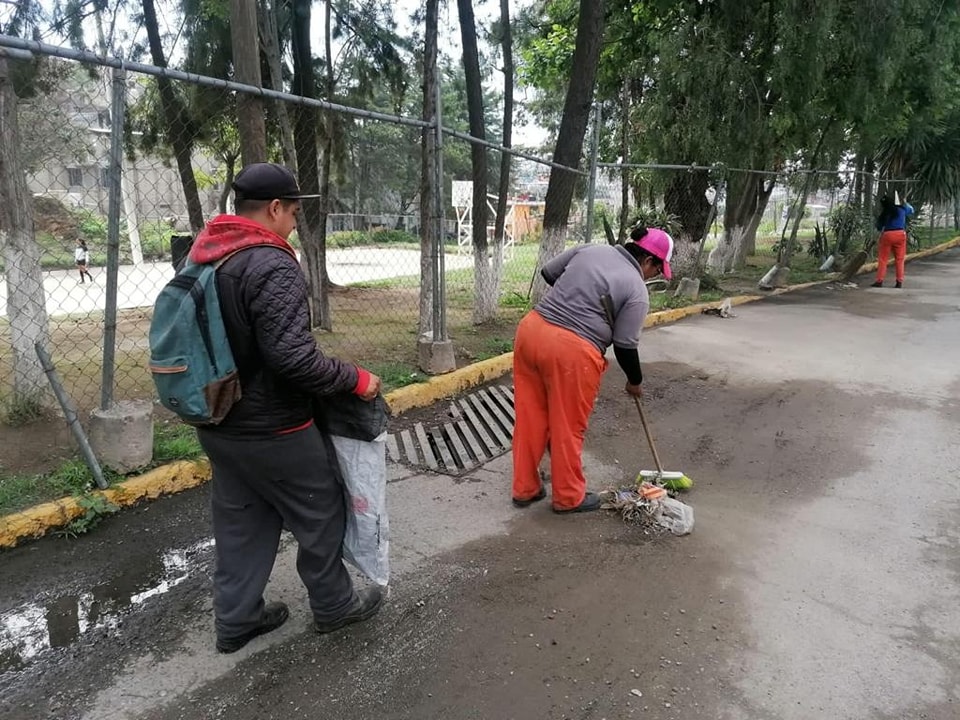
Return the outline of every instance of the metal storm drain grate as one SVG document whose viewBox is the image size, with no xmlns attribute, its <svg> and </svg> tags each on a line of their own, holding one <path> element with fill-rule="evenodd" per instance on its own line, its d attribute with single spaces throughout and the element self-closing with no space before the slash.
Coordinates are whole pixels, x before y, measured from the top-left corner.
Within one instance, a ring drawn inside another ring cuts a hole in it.
<svg viewBox="0 0 960 720">
<path fill-rule="evenodd" d="M 411 429 L 404 429 L 387 437 L 387 448 L 389 460 L 452 475 L 457 475 L 474 468 L 510 450 L 515 419 L 513 387 L 495 385 L 457 399 L 450 403 L 449 421 L 428 428 L 420 421 Z"/>
</svg>

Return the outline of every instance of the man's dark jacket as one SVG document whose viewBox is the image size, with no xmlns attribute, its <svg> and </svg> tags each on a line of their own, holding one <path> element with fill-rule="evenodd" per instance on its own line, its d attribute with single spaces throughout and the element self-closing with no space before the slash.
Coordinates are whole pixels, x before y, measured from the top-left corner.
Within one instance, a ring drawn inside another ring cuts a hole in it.
<svg viewBox="0 0 960 720">
<path fill-rule="evenodd" d="M 354 365 L 323 355 L 310 331 L 306 281 L 292 247 L 282 238 L 254 222 L 237 216 L 221 215 L 214 219 L 198 236 L 191 249 L 189 259 L 196 263 L 222 262 L 217 271 L 217 289 L 225 327 L 240 376 L 241 397 L 221 424 L 204 430 L 234 435 L 258 436 L 297 429 L 312 421 L 315 401 L 322 403 L 331 393 L 363 393 L 370 380 L 370 374 Z"/>
</svg>

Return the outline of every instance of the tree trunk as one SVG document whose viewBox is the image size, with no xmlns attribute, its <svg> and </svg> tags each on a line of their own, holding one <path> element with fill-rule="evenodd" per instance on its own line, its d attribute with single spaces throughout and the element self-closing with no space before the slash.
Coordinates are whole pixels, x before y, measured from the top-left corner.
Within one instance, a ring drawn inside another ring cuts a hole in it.
<svg viewBox="0 0 960 720">
<path fill-rule="evenodd" d="M 433 332 L 434 272 L 433 256 L 435 244 L 443 251 L 442 229 L 436 221 L 443 209 L 436 206 L 435 195 L 437 179 L 433 171 L 438 153 L 435 134 L 432 128 L 424 128 L 422 132 L 422 147 L 420 209 L 421 260 L 419 310 L 419 337 L 430 336 Z M 423 68 L 423 120 L 434 123 L 437 119 L 437 68 L 438 44 L 439 0 L 425 0 L 425 22 Z M 439 230 L 441 237 L 436 238 Z"/>
<path fill-rule="evenodd" d="M 276 14 L 276 4 L 271 4 L 270 0 L 261 0 L 259 5 L 260 35 L 263 51 L 266 58 L 269 71 L 269 86 L 275 91 L 283 91 L 282 64 Z M 279 121 L 281 140 L 281 149 L 285 165 L 296 173 L 297 161 L 293 136 L 293 128 L 286 103 L 282 101 L 274 101 L 272 105 Z"/>
<path fill-rule="evenodd" d="M 226 175 L 224 185 L 219 198 L 218 207 L 219 214 L 227 214 L 227 204 L 235 175 L 236 156 L 231 156 L 224 158 Z"/>
<path fill-rule="evenodd" d="M 7 289 L 7 313 L 11 337 L 13 368 L 13 400 L 18 406 L 41 403 L 46 387 L 45 375 L 33 345 L 38 342 L 46 347 L 50 343 L 41 262 L 41 250 L 35 239 L 32 201 L 19 155 L 20 141 L 17 113 L 17 98 L 9 72 L 6 58 L 0 53 L 0 245 L 6 269 Z"/>
<path fill-rule="evenodd" d="M 473 322 L 477 324 L 496 318 L 496 298 L 493 285 L 487 236 L 487 152 L 483 145 L 471 142 L 472 177 L 473 181 L 472 202 L 472 240 L 474 260 L 474 297 Z M 469 122 L 471 136 L 482 140 L 486 140 L 484 117 L 482 79 L 480 69 L 475 18 L 471 0 L 457 0 L 461 33 Z"/>
<path fill-rule="evenodd" d="M 258 33 L 257 0 L 230 0 L 230 23 L 234 81 L 262 88 Z M 242 93 L 236 95 L 238 127 L 240 139 L 242 165 L 267 161 L 266 131 L 263 102 L 259 96 Z"/>
<path fill-rule="evenodd" d="M 747 257 L 755 252 L 756 234 L 776 181 L 772 178 L 767 185 L 764 180 L 764 176 L 757 173 L 740 173 L 730 178 L 724 216 L 724 232 L 719 244 L 710 254 L 708 265 L 711 269 L 722 274 L 730 270 L 743 267 Z"/>
<path fill-rule="evenodd" d="M 331 327 L 328 292 L 324 279 L 319 241 L 322 213 L 320 201 L 315 197 L 301 200 L 302 208 L 298 229 L 307 279 L 310 292 L 309 299 L 312 326 L 327 329 Z M 315 98 L 316 88 L 310 39 L 311 0 L 294 0 L 292 50 L 294 65 L 293 93 L 308 98 Z M 296 154 L 298 161 L 298 180 L 301 191 L 305 194 L 319 194 L 319 181 L 316 131 L 317 114 L 314 108 L 302 105 L 295 109 L 294 137 Z"/>
<path fill-rule="evenodd" d="M 705 194 L 709 184 L 709 175 L 707 171 L 682 171 L 674 174 L 664 193 L 664 207 L 666 212 L 678 217 L 681 229 L 677 239 L 690 243 L 699 241 L 703 236 L 711 209 L 711 205 L 707 200 Z"/>
<path fill-rule="evenodd" d="M 747 222 L 743 239 L 739 247 L 739 252 L 734 253 L 732 260 L 732 266 L 736 268 L 743 267 L 746 263 L 746 257 L 756 254 L 756 238 L 759 226 L 776 183 L 776 178 L 771 178 L 765 186 L 763 178 L 759 176 L 755 205 L 751 216 Z"/>
<path fill-rule="evenodd" d="M 790 237 L 786 244 L 781 244 L 778 263 L 783 268 L 789 268 L 795 248 L 797 235 L 808 197 L 813 185 L 814 176 L 813 172 L 808 172 L 804 180 L 801 196 L 797 205 L 798 209 L 792 228 Z M 822 130 L 816 146 L 808 163 L 808 169 L 812 170 L 816 168 L 819 161 L 819 156 L 828 132 L 832 124 L 832 118 L 827 120 Z"/>
<path fill-rule="evenodd" d="M 630 107 L 631 79 L 625 76 L 621 91 L 621 134 L 620 141 L 621 163 L 625 165 L 629 162 L 630 154 L 629 132 L 630 122 Z M 630 185 L 629 187 L 630 171 L 624 166 L 621 170 L 621 206 L 617 239 L 620 244 L 625 241 L 629 223 Z"/>
<path fill-rule="evenodd" d="M 166 138 L 174 154 L 187 208 L 191 231 L 195 236 L 204 226 L 203 212 L 192 164 L 192 155 L 194 131 L 186 117 L 186 111 L 170 79 L 162 76 L 156 78 L 162 107 L 167 127 Z M 142 0 L 144 15 L 144 25 L 147 32 L 152 62 L 158 67 L 167 68 L 159 30 L 154 0 Z"/>
<path fill-rule="evenodd" d="M 510 186 L 511 154 L 504 152 L 501 157 L 494 236 L 493 267 L 494 301 L 498 300 L 502 281 L 505 240 L 505 224 L 508 211 L 507 204 Z M 504 109 L 502 135 L 502 143 L 505 148 L 512 148 L 512 132 L 514 105 L 513 95 L 514 85 L 514 64 L 512 48 L 512 32 L 510 22 L 509 0 L 500 0 L 500 21 L 502 36 L 501 41 L 503 57 L 504 87 Z"/>
<path fill-rule="evenodd" d="M 324 290 L 324 297 L 328 298 L 331 285 L 327 271 L 326 254 L 327 221 L 331 208 L 331 169 L 335 144 L 335 136 L 337 128 L 336 114 L 327 111 L 323 115 L 323 124 L 324 128 L 320 174 L 320 222 L 317 229 L 317 242 L 320 277 Z M 325 48 L 326 70 L 324 78 L 324 89 L 327 101 L 333 102 L 336 91 L 332 49 L 332 0 L 325 2 Z M 326 330 L 332 330 L 332 323 L 328 322 L 321 327 Z M 323 316 L 329 318 L 329 309 Z"/>
<path fill-rule="evenodd" d="M 571 79 L 568 88 L 553 158 L 555 163 L 571 168 L 579 168 L 582 147 L 590 113 L 605 22 L 605 0 L 581 0 L 575 49 L 572 61 Z M 551 172 L 545 201 L 543 235 L 536 266 L 540 268 L 562 250 L 566 241 L 568 220 L 577 177 L 576 173 L 553 167 Z M 533 290 L 533 299 L 537 303 L 548 287 L 537 272 Z"/>
</svg>

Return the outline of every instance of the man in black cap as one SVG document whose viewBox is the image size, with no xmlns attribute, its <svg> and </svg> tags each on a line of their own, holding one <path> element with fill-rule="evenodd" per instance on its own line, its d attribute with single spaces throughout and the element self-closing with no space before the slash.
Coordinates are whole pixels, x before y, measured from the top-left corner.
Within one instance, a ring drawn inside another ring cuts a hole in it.
<svg viewBox="0 0 960 720">
<path fill-rule="evenodd" d="M 370 402 L 380 392 L 380 378 L 357 366 L 323 355 L 310 331 L 306 282 L 295 253 L 287 240 L 296 225 L 301 199 L 318 196 L 301 194 L 293 173 L 277 164 L 259 163 L 244 167 L 234 181 L 236 215 L 219 215 L 199 234 L 189 254 L 194 263 L 218 263 L 216 282 L 223 319 L 240 378 L 241 397 L 219 425 L 198 428 L 199 439 L 213 467 L 212 511 L 216 551 L 214 603 L 218 652 L 236 652 L 254 638 L 280 627 L 289 615 L 284 603 L 264 604 L 263 593 L 274 563 L 283 526 L 290 529 L 299 544 L 297 569 L 308 592 L 316 631 L 324 634 L 376 615 L 383 601 L 382 590 L 375 586 L 356 592 L 341 557 L 345 523 L 345 499 L 335 466 L 314 420 L 314 404 L 337 392 L 351 392 Z"/>
</svg>

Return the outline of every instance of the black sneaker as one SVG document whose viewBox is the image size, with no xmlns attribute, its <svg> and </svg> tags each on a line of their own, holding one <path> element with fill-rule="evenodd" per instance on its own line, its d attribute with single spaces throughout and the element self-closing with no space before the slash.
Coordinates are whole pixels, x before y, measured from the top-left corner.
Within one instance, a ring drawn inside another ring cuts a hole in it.
<svg viewBox="0 0 960 720">
<path fill-rule="evenodd" d="M 895 288 L 900 289 L 902 289 L 902 282 L 898 281 L 895 284 Z"/>
<path fill-rule="evenodd" d="M 883 281 L 876 281 L 870 286 L 873 287 L 878 288 L 883 286 Z"/>
<path fill-rule="evenodd" d="M 289 617 L 289 612 L 287 606 L 281 602 L 266 605 L 259 625 L 242 635 L 231 638 L 218 638 L 216 642 L 216 648 L 218 652 L 225 654 L 233 653 L 241 649 L 253 639 L 276 629 L 283 625 Z"/>
<path fill-rule="evenodd" d="M 560 509 L 554 506 L 552 511 L 559 514 L 574 513 L 579 513 L 595 511 L 599 509 L 601 504 L 599 496 L 592 492 L 587 492 L 582 502 L 576 507 L 568 509 Z"/>
<path fill-rule="evenodd" d="M 384 600 L 383 589 L 379 586 L 372 586 L 357 593 L 351 606 L 346 613 L 339 618 L 328 621 L 315 620 L 314 628 L 317 633 L 324 634 L 336 631 L 348 625 L 370 619 L 379 612 Z"/>
<path fill-rule="evenodd" d="M 541 485 L 539 492 L 531 498 L 521 500 L 513 497 L 512 501 L 514 506 L 520 508 L 525 508 L 536 502 L 540 501 L 546 497 L 546 491 L 545 486 Z"/>
</svg>

